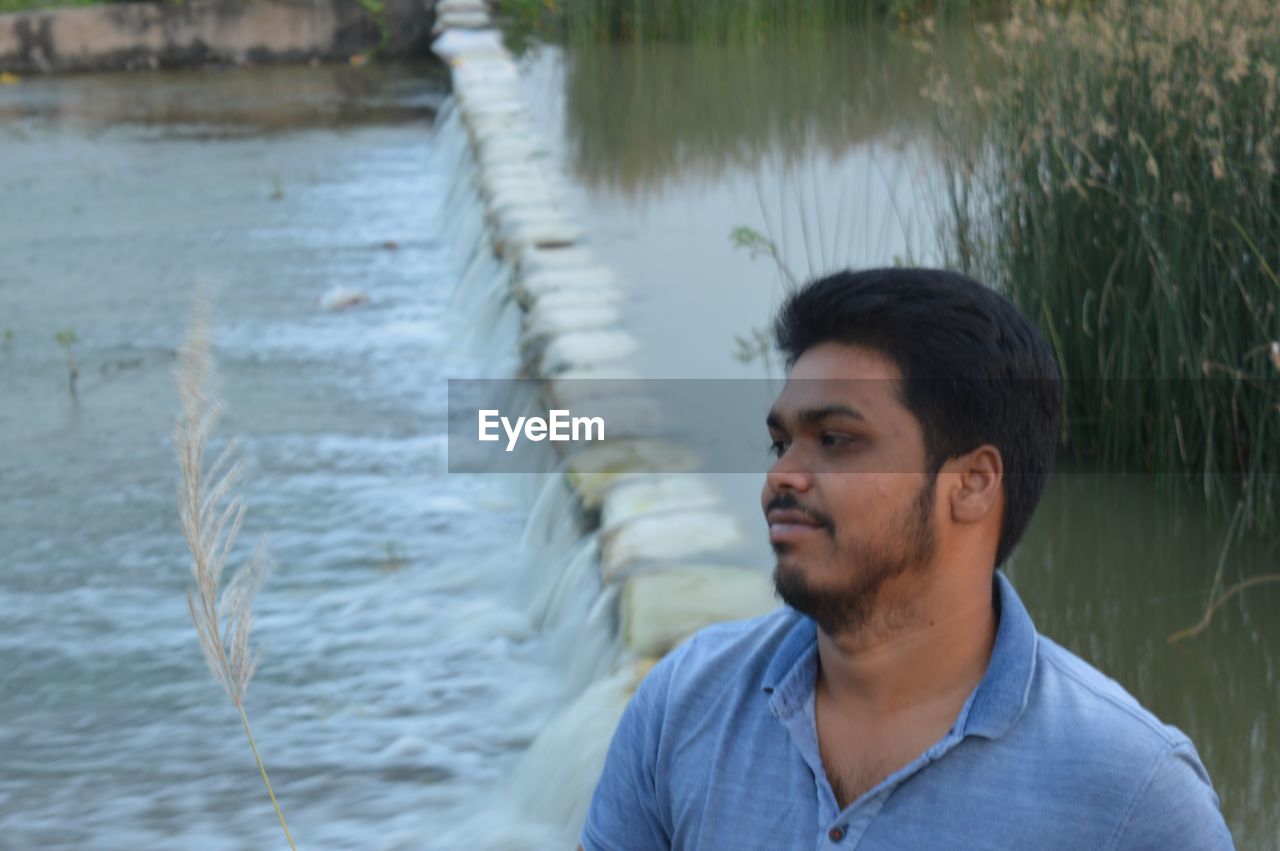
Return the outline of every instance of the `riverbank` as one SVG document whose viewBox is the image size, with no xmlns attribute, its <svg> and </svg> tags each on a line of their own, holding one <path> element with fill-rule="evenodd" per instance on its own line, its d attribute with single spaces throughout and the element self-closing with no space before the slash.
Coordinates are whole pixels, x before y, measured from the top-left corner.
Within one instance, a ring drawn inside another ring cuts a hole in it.
<svg viewBox="0 0 1280 851">
<path fill-rule="evenodd" d="M 195 67 L 209 65 L 252 65 L 342 61 L 376 52 L 381 57 L 426 56 L 434 17 L 435 0 L 197 0 L 187 3 L 127 3 L 33 10 L 0 15 L 0 72 L 22 74 Z"/>
</svg>

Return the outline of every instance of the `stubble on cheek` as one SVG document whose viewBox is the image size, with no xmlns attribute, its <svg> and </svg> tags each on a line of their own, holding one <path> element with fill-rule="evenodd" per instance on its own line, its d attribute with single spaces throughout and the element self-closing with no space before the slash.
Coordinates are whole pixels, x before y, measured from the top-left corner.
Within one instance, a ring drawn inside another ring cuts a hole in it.
<svg viewBox="0 0 1280 851">
<path fill-rule="evenodd" d="M 791 545 L 790 550 L 779 550 L 774 573 L 775 590 L 784 602 L 815 620 L 824 631 L 833 636 L 858 630 L 877 613 L 880 590 L 889 581 L 915 567 L 927 565 L 931 559 L 935 545 L 929 510 L 932 503 L 933 485 L 931 481 L 918 492 L 912 505 L 888 529 L 865 529 L 866 537 L 840 542 L 835 524 L 826 532 L 824 548 L 811 547 L 816 540 Z M 902 612 L 879 611 L 883 618 L 897 620 L 906 615 Z"/>
</svg>

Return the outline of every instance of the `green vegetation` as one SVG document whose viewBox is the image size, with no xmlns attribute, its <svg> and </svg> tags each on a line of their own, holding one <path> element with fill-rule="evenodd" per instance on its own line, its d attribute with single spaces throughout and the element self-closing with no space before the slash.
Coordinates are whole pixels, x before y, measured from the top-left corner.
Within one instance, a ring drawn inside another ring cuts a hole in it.
<svg viewBox="0 0 1280 851">
<path fill-rule="evenodd" d="M 359 4 L 379 32 L 379 42 L 373 51 L 375 55 L 383 51 L 390 41 L 390 31 L 385 12 L 385 0 L 358 0 Z"/>
<path fill-rule="evenodd" d="M 117 2 L 128 2 L 128 0 L 0 0 L 0 14 L 45 10 L 50 9 L 101 5 Z"/>
<path fill-rule="evenodd" d="M 816 31 L 882 17 L 904 22 L 936 15 L 968 18 L 1000 12 L 1007 4 L 1007 0 L 809 0 L 591 0 L 502 0 L 499 7 L 516 32 L 560 33 L 575 41 L 589 40 L 610 42 L 691 41 L 715 43 L 749 43 L 795 31 Z"/>
<path fill-rule="evenodd" d="M 801 282 L 795 273 L 790 269 L 775 242 L 767 236 L 748 226 L 737 226 L 730 232 L 730 242 L 735 249 L 746 250 L 753 260 L 761 256 L 767 256 L 774 262 L 787 283 L 789 289 L 799 288 Z"/>
<path fill-rule="evenodd" d="M 949 263 L 1004 288 L 1038 322 L 1057 350 L 1068 383 L 1066 441 L 1072 455 L 1102 469 L 1152 472 L 1193 485 L 1218 505 L 1225 519 L 1243 502 L 1242 532 L 1274 524 L 1280 395 L 1280 186 L 1272 153 L 1280 143 L 1280 21 L 1261 0 L 1230 0 L 1209 14 L 1203 0 L 1028 1 L 971 40 L 972 27 L 841 26 L 787 29 L 787 38 L 675 44 L 574 42 L 566 54 L 566 127 L 578 179 L 632 194 L 659 193 L 668 182 L 715 177 L 724 168 L 751 168 L 780 151 L 843 151 L 859 140 L 883 138 L 886 131 L 932 144 L 945 163 L 945 241 Z M 746 5 L 712 2 L 671 9 L 668 17 L 741 14 Z M 561 0 L 554 11 L 565 20 L 577 9 L 618 9 L 627 4 Z M 754 254 L 768 253 L 766 242 L 743 230 L 732 235 L 735 245 Z M 923 47 L 914 61 L 889 60 L 907 40 Z M 760 357 L 754 337 L 738 340 L 739 358 Z M 664 4 L 630 3 L 627 14 L 659 14 Z M 545 0 L 525 0 L 527 15 L 551 15 Z M 968 68 L 965 80 L 952 80 L 931 69 Z M 807 8 L 811 21 L 823 21 L 822 3 Z M 940 116 L 936 141 L 928 131 L 933 114 Z"/>
<path fill-rule="evenodd" d="M 1280 20 L 1269 0 L 1156 0 L 1109 0 L 1087 16 L 1024 9 L 984 33 L 985 49 L 1005 66 L 990 90 L 937 77 L 933 90 L 946 143 L 950 262 L 1007 290 L 1054 344 L 1067 381 L 1067 443 L 1076 453 L 1114 469 L 1139 469 L 1192 483 L 1229 515 L 1242 505 L 1243 527 L 1276 530 L 1276 473 L 1280 463 L 1280 181 L 1275 158 L 1280 144 Z"/>
<path fill-rule="evenodd" d="M 69 391 L 72 396 L 76 396 L 79 365 L 74 353 L 74 345 L 79 341 L 74 328 L 65 328 L 55 333 L 54 338 L 56 343 L 63 349 L 66 356 L 68 372 Z"/>
</svg>

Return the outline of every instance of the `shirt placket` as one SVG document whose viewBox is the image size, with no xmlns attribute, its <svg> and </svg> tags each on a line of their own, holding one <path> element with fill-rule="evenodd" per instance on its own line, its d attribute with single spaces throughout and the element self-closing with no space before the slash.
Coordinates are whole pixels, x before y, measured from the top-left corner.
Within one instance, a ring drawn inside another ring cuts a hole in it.
<svg viewBox="0 0 1280 851">
<path fill-rule="evenodd" d="M 813 772 L 817 802 L 819 831 L 815 843 L 815 851 L 845 851 L 859 847 L 867 831 L 897 787 L 953 748 L 963 737 L 959 731 L 968 712 L 969 701 L 962 710 L 959 723 L 945 736 L 918 758 L 883 781 L 844 810 L 840 811 L 821 760 L 816 727 L 815 694 L 810 692 L 800 707 L 796 707 L 784 720 L 801 754 Z"/>
<path fill-rule="evenodd" d="M 827 780 L 818 749 L 812 687 L 808 686 L 804 692 L 794 688 L 784 688 L 774 691 L 771 702 L 774 713 L 787 730 L 792 741 L 813 776 L 816 803 L 818 831 L 815 848 L 820 851 L 834 847 L 849 847 L 839 845 L 844 834 L 835 830 L 840 814 L 834 793 Z M 813 666 L 802 659 L 801 669 L 807 673 Z M 811 676 L 798 678 L 801 683 L 812 682 Z"/>
<path fill-rule="evenodd" d="M 856 802 L 836 817 L 828 828 L 823 843 L 818 847 L 826 849 L 850 849 L 858 847 L 866 831 L 879 813 L 888 797 L 896 787 L 897 783 L 880 789 L 875 793 Z"/>
</svg>

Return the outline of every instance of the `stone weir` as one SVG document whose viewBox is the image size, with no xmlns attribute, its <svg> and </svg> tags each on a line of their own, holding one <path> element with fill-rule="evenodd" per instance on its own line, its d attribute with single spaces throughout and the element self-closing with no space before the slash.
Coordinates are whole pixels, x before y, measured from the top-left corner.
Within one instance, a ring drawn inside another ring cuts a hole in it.
<svg viewBox="0 0 1280 851">
<path fill-rule="evenodd" d="M 768 574 L 757 568 L 733 566 L 731 553 L 742 543 L 740 526 L 687 451 L 654 439 L 618 439 L 595 444 L 564 459 L 560 469 L 579 507 L 585 534 L 595 538 L 594 576 L 570 578 L 600 588 L 600 602 L 612 608 L 613 646 L 591 652 L 618 655 L 615 670 L 587 686 L 533 744 L 516 772 L 526 789 L 519 796 L 527 814 L 577 836 L 617 718 L 634 688 L 656 660 L 701 627 L 714 622 L 756 616 L 777 607 Z M 483 0 L 438 0 L 435 51 L 450 66 L 454 104 L 474 162 L 474 188 L 482 202 L 490 247 L 509 272 L 510 294 L 522 309 L 521 359 L 540 386 L 548 408 L 572 408 L 587 379 L 638 378 L 633 356 L 641 344 L 618 324 L 626 302 L 613 271 L 593 258 L 584 233 L 566 204 L 563 180 L 522 99 L 517 71 Z M 618 409 L 644 410 L 646 399 L 617 398 Z"/>
<path fill-rule="evenodd" d="M 266 64 L 345 60 L 375 51 L 382 56 L 425 55 L 430 43 L 434 0 L 388 0 L 378 3 L 363 3 L 358 0 L 192 0 L 186 2 L 118 3 L 83 7 L 40 10 L 0 15 L 0 71 L 22 74 L 187 67 L 211 64 Z"/>
</svg>

